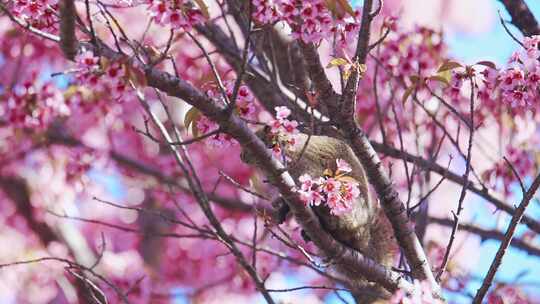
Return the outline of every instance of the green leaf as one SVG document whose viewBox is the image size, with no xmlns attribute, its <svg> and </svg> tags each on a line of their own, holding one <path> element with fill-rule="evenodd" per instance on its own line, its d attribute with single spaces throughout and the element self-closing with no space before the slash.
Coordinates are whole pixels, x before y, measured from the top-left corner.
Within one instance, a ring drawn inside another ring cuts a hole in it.
<svg viewBox="0 0 540 304">
<path fill-rule="evenodd" d="M 431 80 L 441 82 L 447 85 L 449 85 L 449 80 L 445 77 L 441 75 L 433 75 L 435 76 L 431 76 L 427 79 Z"/>
<path fill-rule="evenodd" d="M 416 84 L 420 82 L 419 81 L 421 80 L 421 77 L 417 75 L 413 75 L 408 78 L 411 80 L 412 84 Z"/>
<path fill-rule="evenodd" d="M 343 77 L 345 81 L 347 81 L 351 74 L 351 68 L 345 68 L 343 72 Z"/>
<path fill-rule="evenodd" d="M 72 85 L 68 87 L 63 93 L 65 99 L 69 99 L 70 98 L 79 92 L 79 87 L 75 85 Z"/>
<path fill-rule="evenodd" d="M 360 74 L 364 74 L 367 70 L 367 65 L 365 64 L 359 64 L 358 66 L 358 70 Z"/>
<path fill-rule="evenodd" d="M 338 66 L 341 66 L 349 64 L 349 63 L 346 59 L 342 58 L 335 58 L 331 60 L 330 60 L 329 64 L 325 67 L 328 68 L 334 67 Z"/>
<path fill-rule="evenodd" d="M 347 0 L 336 0 L 339 4 L 350 16 L 354 16 L 354 11 L 353 9 Z"/>
<path fill-rule="evenodd" d="M 334 176 L 334 173 L 329 169 L 325 169 L 323 172 L 323 176 L 332 177 Z"/>
<path fill-rule="evenodd" d="M 339 181 L 351 183 L 355 184 L 359 184 L 359 182 L 357 180 L 350 176 L 342 176 L 338 178 Z"/>
<path fill-rule="evenodd" d="M 443 77 L 449 82 L 452 76 L 450 71 L 443 71 L 445 72 L 441 72 L 437 73 L 437 75 Z"/>
<path fill-rule="evenodd" d="M 402 99 L 402 104 L 406 104 L 405 103 L 409 97 L 412 93 L 415 88 L 414 84 L 413 86 L 408 87 L 404 93 Z"/>
<path fill-rule="evenodd" d="M 335 16 L 337 12 L 336 7 L 336 2 L 333 0 L 325 0 L 326 7 L 327 7 Z"/>
<path fill-rule="evenodd" d="M 443 64 L 438 70 L 438 72 L 442 72 L 455 69 L 456 68 L 463 67 L 460 63 L 453 61 L 452 61 L 449 60 L 444 63 Z"/>
<path fill-rule="evenodd" d="M 201 115 L 200 111 L 197 108 L 193 107 L 186 112 L 184 119 L 184 125 L 187 130 L 189 130 L 190 126 L 192 126 L 192 132 L 194 137 L 198 137 L 198 130 L 196 126 L 196 122 L 200 119 Z"/>
<path fill-rule="evenodd" d="M 209 19 L 209 10 L 208 6 L 205 2 L 204 0 L 194 0 L 194 1 L 197 5 L 201 11 L 203 15 L 206 19 Z"/>
<path fill-rule="evenodd" d="M 475 64 L 476 65 L 481 65 L 494 69 L 496 69 L 496 64 L 490 61 L 480 61 Z"/>
</svg>

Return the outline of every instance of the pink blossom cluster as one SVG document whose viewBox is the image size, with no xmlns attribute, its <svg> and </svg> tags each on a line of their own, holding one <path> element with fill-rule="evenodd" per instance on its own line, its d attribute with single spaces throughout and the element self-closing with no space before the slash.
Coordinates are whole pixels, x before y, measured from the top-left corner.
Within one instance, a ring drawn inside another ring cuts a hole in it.
<svg viewBox="0 0 540 304">
<path fill-rule="evenodd" d="M 129 88 L 127 71 L 125 65 L 120 62 L 101 62 L 99 58 L 90 51 L 86 51 L 78 55 L 75 58 L 77 68 L 76 75 L 78 82 L 82 85 L 95 92 L 105 94 L 113 100 L 122 101 L 132 97 L 132 93 Z"/>
<path fill-rule="evenodd" d="M 528 151 L 513 147 L 509 147 L 506 154 L 508 161 L 516 171 L 520 178 L 523 178 L 529 174 L 529 172 L 534 172 L 536 165 L 532 155 Z M 503 160 L 495 164 L 494 168 L 487 170 L 483 173 L 483 179 L 489 181 L 493 184 L 497 181 L 502 182 L 505 194 L 509 195 L 511 192 L 509 185 L 516 181 L 516 177 L 512 169 L 506 161 Z M 494 186 L 501 186 L 497 184 Z"/>
<path fill-rule="evenodd" d="M 512 286 L 504 284 L 500 284 L 489 293 L 487 297 L 488 304 L 504 304 L 508 303 L 517 304 L 524 304 L 531 303 L 530 299 L 520 290 L 516 286 Z"/>
<path fill-rule="evenodd" d="M 497 90 L 496 90 L 498 83 L 499 71 L 494 68 L 487 67 L 480 73 L 483 78 L 479 87 L 477 95 L 479 100 L 484 104 L 486 109 L 491 113 L 495 112 L 498 105 L 495 101 L 497 97 Z"/>
<path fill-rule="evenodd" d="M 427 243 L 427 248 L 426 252 L 428 257 L 428 259 L 432 265 L 441 265 L 444 259 L 445 252 L 446 250 L 445 246 L 444 246 L 439 243 L 435 241 L 432 240 Z"/>
<path fill-rule="evenodd" d="M 432 75 L 438 67 L 444 54 L 444 46 L 441 34 L 425 27 L 418 26 L 412 31 L 391 32 L 379 54 L 379 60 L 391 74 L 390 76 L 409 77 L 413 75 L 418 75 L 425 77 Z M 388 24 L 389 28 L 395 28 L 392 22 Z M 429 40 L 431 43 L 424 43 Z"/>
<path fill-rule="evenodd" d="M 225 133 L 219 133 L 209 137 L 206 141 L 212 146 L 222 148 L 229 147 L 235 143 L 230 135 Z M 211 120 L 206 116 L 202 115 L 196 122 L 196 127 L 201 134 L 202 135 L 215 131 L 219 128 L 218 124 Z"/>
<path fill-rule="evenodd" d="M 446 59 L 447 48 L 441 33 L 425 27 L 418 26 L 411 29 L 407 29 L 400 26 L 399 19 L 391 16 L 386 18 L 383 22 L 383 31 L 390 31 L 382 44 L 372 51 L 379 59 L 366 61 L 367 71 L 359 84 L 360 88 L 357 94 L 357 105 L 356 109 L 357 121 L 362 122 L 362 126 L 367 130 L 379 131 L 378 115 L 373 115 L 379 105 L 382 114 L 380 118 L 384 126 L 386 140 L 393 142 L 398 145 L 398 133 L 403 132 L 409 133 L 414 130 L 414 124 L 419 123 L 426 126 L 434 132 L 424 132 L 425 136 L 437 135 L 440 131 L 429 115 L 410 100 L 416 98 L 421 101 L 429 101 L 433 96 L 427 88 L 438 91 L 434 88 L 441 86 L 441 82 L 422 81 L 435 74 Z M 372 93 L 376 88 L 378 92 L 378 98 L 374 98 Z M 392 107 L 396 109 L 394 117 Z M 398 99 L 405 102 L 396 102 Z M 439 119 L 444 121 L 442 115 Z M 383 113 L 389 110 L 389 114 Z M 444 98 L 448 97 L 444 93 Z"/>
<path fill-rule="evenodd" d="M 91 153 L 94 151 L 88 151 L 84 149 L 74 149 L 73 151 L 69 151 L 70 158 L 66 165 L 65 169 L 66 175 L 66 182 L 71 183 L 77 182 L 84 178 L 86 174 L 92 167 L 92 163 L 95 161 L 96 155 Z"/>
<path fill-rule="evenodd" d="M 540 56 L 538 48 L 540 41 L 540 36 L 533 36 L 523 38 L 523 48 L 513 53 L 509 61 L 509 66 L 505 69 L 500 70 L 489 67 L 482 71 L 483 79 L 483 85 L 478 92 L 478 97 L 483 101 L 485 106 L 493 111 L 499 106 L 498 99 L 511 106 L 511 110 L 517 114 L 523 113 L 527 109 L 534 111 L 538 105 L 537 100 L 539 97 L 538 90 L 540 87 L 540 62 L 537 61 Z"/>
<path fill-rule="evenodd" d="M 282 1 L 280 0 L 252 0 L 253 11 L 252 15 L 253 19 L 260 23 L 265 24 L 271 24 L 280 20 L 282 15 L 281 9 L 281 5 Z"/>
<path fill-rule="evenodd" d="M 447 89 L 447 94 L 450 96 L 451 100 L 456 102 L 460 100 L 461 96 L 461 90 L 463 86 L 464 80 L 466 79 L 466 75 L 463 73 L 453 70 L 452 69 L 449 85 Z"/>
<path fill-rule="evenodd" d="M 309 0 L 305 1 L 291 0 L 252 0 L 253 8 L 252 18 L 262 24 L 269 24 L 281 21 L 287 22 L 292 27 L 292 37 L 299 39 L 307 43 L 319 43 L 324 39 L 329 40 L 336 38 L 337 42 L 342 45 L 346 45 L 354 40 L 359 30 L 359 11 L 355 12 L 354 16 L 345 13 L 340 16 L 334 15 L 323 0 Z"/>
<path fill-rule="evenodd" d="M 181 28 L 189 31 L 194 25 L 199 24 L 205 21 L 205 18 L 201 10 L 193 5 L 192 1 L 180 0 L 175 1 L 157 0 L 147 0 L 150 14 L 156 23 L 163 25 L 169 25 L 173 28 Z"/>
<path fill-rule="evenodd" d="M 5 101 L 0 104 L 0 117 L 4 117 L 12 127 L 23 127 L 37 129 L 44 129 L 52 122 L 54 118 L 61 116 L 69 116 L 70 110 L 66 104 L 62 95 L 58 88 L 51 83 L 45 83 L 40 85 L 35 75 L 34 78 L 11 90 L 8 94 L 4 95 Z"/>
<path fill-rule="evenodd" d="M 32 26 L 38 29 L 49 31 L 55 29 L 58 22 L 57 12 L 58 6 L 58 0 L 16 0 L 13 4 L 13 11 L 14 15 L 25 20 Z"/>
<path fill-rule="evenodd" d="M 445 303 L 442 301 L 434 298 L 432 292 L 430 285 L 427 281 L 422 281 L 414 280 L 414 288 L 412 294 L 408 294 L 402 290 L 398 290 L 392 297 L 389 302 L 393 304 L 430 304 Z"/>
<path fill-rule="evenodd" d="M 299 192 L 301 198 L 306 205 L 320 206 L 324 201 L 330 210 L 331 214 L 338 216 L 350 212 L 353 206 L 355 199 L 360 196 L 360 191 L 358 187 L 358 183 L 351 178 L 347 176 L 352 170 L 351 166 L 345 161 L 341 159 L 336 159 L 337 169 L 334 174 L 326 175 L 316 178 L 311 177 L 308 173 L 298 177 L 301 184 Z"/>
<path fill-rule="evenodd" d="M 252 119 L 256 111 L 255 102 L 255 97 L 246 85 L 240 85 L 237 93 L 235 102 L 236 104 L 236 108 L 237 114 L 241 117 L 248 119 Z M 229 81 L 225 83 L 226 93 L 229 99 L 232 99 L 234 91 L 234 87 L 235 83 L 233 81 Z"/>
<path fill-rule="evenodd" d="M 538 60 L 540 53 L 538 49 L 538 45 L 540 41 L 540 36 L 524 37 L 523 43 L 524 49 L 515 52 L 510 59 L 510 67 L 501 71 L 499 77 L 502 99 L 513 107 L 529 107 L 537 100 L 539 96 L 537 92 L 540 82 L 540 64 Z"/>
<path fill-rule="evenodd" d="M 244 85 L 240 85 L 235 100 L 235 112 L 241 117 L 247 119 L 253 119 L 256 111 L 255 98 L 251 91 Z M 218 125 L 202 114 L 196 122 L 196 126 L 201 135 L 211 132 L 218 129 Z M 230 135 L 223 133 L 218 133 L 208 138 L 208 142 L 214 146 L 221 147 L 227 147 L 234 143 Z M 220 91 L 215 87 L 207 91 L 207 95 L 220 102 L 225 104 L 225 100 Z M 224 84 L 225 92 L 227 95 L 227 99 L 232 102 L 232 99 L 234 91 L 235 81 L 226 81 Z"/>
<path fill-rule="evenodd" d="M 284 150 L 291 149 L 297 144 L 298 124 L 297 120 L 289 120 L 288 118 L 291 113 L 290 109 L 284 106 L 279 106 L 275 108 L 276 114 L 276 119 L 270 122 L 270 131 L 269 133 L 272 151 L 275 157 L 279 159 L 286 158 Z"/>
</svg>

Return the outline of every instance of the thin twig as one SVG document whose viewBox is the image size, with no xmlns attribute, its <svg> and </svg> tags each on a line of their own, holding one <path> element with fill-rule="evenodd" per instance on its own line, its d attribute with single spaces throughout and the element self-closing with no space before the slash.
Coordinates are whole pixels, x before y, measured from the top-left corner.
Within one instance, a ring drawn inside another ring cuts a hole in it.
<svg viewBox="0 0 540 304">
<path fill-rule="evenodd" d="M 492 283 L 508 247 L 510 245 L 517 227 L 523 216 L 527 207 L 540 186 L 540 175 L 537 175 L 527 192 L 523 193 L 523 198 L 510 222 L 509 226 L 505 234 L 505 237 L 500 246 L 491 264 L 487 274 L 481 286 L 474 297 L 473 304 L 481 304 Z"/>
<path fill-rule="evenodd" d="M 474 98 L 475 94 L 474 89 L 474 83 L 473 76 L 470 76 L 470 83 L 471 87 L 470 98 L 470 104 L 469 108 L 470 114 L 469 123 L 471 127 L 469 131 L 468 147 L 467 151 L 466 162 L 466 168 L 463 177 L 465 180 L 460 195 L 457 207 L 457 211 L 451 211 L 455 222 L 452 230 L 449 242 L 447 246 L 445 254 L 438 273 L 436 278 L 439 282 L 442 275 L 446 269 L 447 263 L 448 263 L 451 250 L 459 224 L 460 216 L 463 209 L 463 203 L 466 195 L 467 189 L 468 184 L 470 183 L 469 179 L 469 175 L 472 166 L 471 162 L 474 130 Z"/>
<path fill-rule="evenodd" d="M 523 43 L 518 39 L 514 36 L 508 28 L 506 24 L 506 22 L 503 18 L 501 14 L 500 10 L 498 10 L 498 13 L 501 25 L 502 25 L 508 35 L 517 43 L 522 47 L 524 47 Z"/>
</svg>

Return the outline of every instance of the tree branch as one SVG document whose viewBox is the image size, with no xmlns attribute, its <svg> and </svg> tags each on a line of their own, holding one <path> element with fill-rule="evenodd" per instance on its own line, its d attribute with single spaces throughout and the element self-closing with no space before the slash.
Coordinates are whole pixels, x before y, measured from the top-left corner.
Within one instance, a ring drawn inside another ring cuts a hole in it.
<svg viewBox="0 0 540 304">
<path fill-rule="evenodd" d="M 112 150 L 108 152 L 111 159 L 115 161 L 118 165 L 145 175 L 151 176 L 160 182 L 169 185 L 173 185 L 184 192 L 191 194 L 191 190 L 177 179 L 173 177 L 164 175 L 160 170 L 149 165 L 132 158 L 117 151 Z M 232 211 L 246 212 L 250 212 L 254 210 L 259 210 L 264 213 L 270 214 L 274 211 L 269 207 L 261 204 L 259 205 L 251 205 L 235 199 L 226 198 L 221 196 L 210 193 L 206 193 L 209 199 L 222 207 Z M 56 130 L 49 130 L 47 135 L 49 144 L 57 144 L 71 146 L 81 146 L 87 149 L 93 149 L 85 145 L 82 142 L 75 138 L 61 134 Z M 170 144 L 177 144 L 174 142 Z"/>
<path fill-rule="evenodd" d="M 283 92 L 285 88 L 275 86 L 279 85 L 273 82 L 261 71 L 248 63 L 245 67 L 245 74 L 244 79 L 246 83 L 269 112 L 273 113 L 276 106 L 286 106 L 290 108 L 293 114 L 293 118 L 302 121 L 310 121 L 310 114 L 299 106 L 295 100 L 294 94 L 285 95 Z M 242 51 L 235 46 L 231 38 L 227 37 L 223 30 L 216 25 L 212 24 L 208 24 L 205 26 L 195 26 L 196 29 L 218 49 L 220 53 L 237 73 L 241 73 L 244 66 L 241 55 Z"/>
<path fill-rule="evenodd" d="M 359 80 L 362 75 L 360 70 L 362 65 L 366 64 L 367 55 L 369 51 L 369 44 L 371 29 L 371 23 L 375 15 L 372 14 L 371 9 L 372 11 L 373 0 L 365 0 L 363 6 L 361 23 L 357 43 L 355 55 L 353 59 L 353 64 L 357 66 L 352 69 L 351 75 L 348 78 L 339 103 L 340 109 L 340 117 L 345 118 L 349 121 L 354 123 L 354 119 L 356 102 L 356 98 Z"/>
<path fill-rule="evenodd" d="M 377 152 L 398 159 L 403 159 L 420 167 L 420 168 L 434 172 L 459 185 L 465 185 L 467 181 L 463 177 L 432 161 L 427 160 L 419 156 L 413 155 L 409 153 L 375 141 L 371 141 L 371 144 Z M 499 199 L 498 199 L 489 192 L 487 188 L 482 188 L 472 183 L 467 183 L 467 189 L 478 195 L 492 204 L 497 208 L 511 215 L 515 215 L 515 208 Z M 528 228 L 537 233 L 540 233 L 540 222 L 527 215 L 524 215 L 522 221 Z"/>
<path fill-rule="evenodd" d="M 504 241 L 505 237 L 505 234 L 499 231 L 482 228 L 469 223 L 460 223 L 458 230 L 465 231 L 478 235 L 481 239 L 483 241 L 487 239 L 491 239 L 500 241 Z M 536 246 L 525 241 L 525 240 L 513 238 L 511 241 L 510 245 L 518 249 L 522 250 L 531 255 L 534 255 L 540 257 L 540 247 Z M 432 217 L 428 218 L 430 223 L 434 223 L 442 226 L 451 227 L 454 225 L 454 221 L 450 219 Z"/>
<path fill-rule="evenodd" d="M 173 97 L 180 98 L 198 109 L 206 116 L 220 125 L 223 131 L 235 138 L 243 147 L 256 157 L 261 168 L 278 189 L 289 205 L 298 222 L 303 228 L 317 247 L 321 250 L 323 255 L 330 259 L 333 263 L 341 267 L 353 287 L 357 281 L 368 279 L 377 283 L 391 292 L 401 289 L 407 292 L 413 291 L 413 286 L 402 277 L 402 275 L 383 266 L 358 252 L 343 245 L 330 236 L 322 227 L 312 210 L 304 205 L 297 193 L 295 183 L 291 175 L 287 172 L 282 164 L 274 158 L 263 142 L 254 134 L 240 118 L 233 113 L 226 115 L 225 108 L 214 100 L 209 98 L 184 80 L 165 72 L 160 71 L 150 66 L 143 66 L 148 86 L 155 88 Z M 80 43 L 81 47 L 95 51 L 99 48 L 100 54 L 111 60 L 121 58 L 122 54 L 117 53 L 104 44 L 98 41 L 96 46 L 89 43 Z M 205 201 L 205 196 L 197 191 L 198 199 Z"/>
<path fill-rule="evenodd" d="M 61 0 L 59 3 L 60 27 L 60 46 L 66 58 L 73 60 L 77 54 L 77 50 L 78 42 L 75 33 L 75 26 L 76 12 L 75 5 L 73 0 Z"/>
<path fill-rule="evenodd" d="M 478 290 L 473 301 L 474 304 L 481 304 L 483 299 L 488 291 L 501 264 L 506 251 L 512 240 L 516 229 L 523 216 L 526 209 L 536 192 L 540 186 L 540 175 L 537 175 L 527 192 L 523 194 L 523 198 L 514 215 L 512 218 L 503 240 L 499 248 L 484 280 L 481 287 Z"/>
<path fill-rule="evenodd" d="M 540 34 L 540 27 L 536 19 L 525 2 L 524 0 L 498 0 L 503 4 L 510 15 L 512 19 L 511 22 L 514 25 L 522 32 L 524 36 L 529 36 L 536 35 Z"/>
<path fill-rule="evenodd" d="M 342 131 L 345 138 L 364 167 L 370 183 L 374 186 L 382 204 L 385 213 L 391 224 L 398 243 L 403 250 L 411 268 L 414 277 L 421 280 L 428 280 L 436 296 L 440 296 L 440 289 L 434 277 L 422 246 L 411 225 L 404 205 L 387 175 L 382 171 L 382 164 L 365 133 L 357 125 L 354 118 L 357 88 L 360 77 L 360 68 L 352 70 L 342 95 L 339 104 L 330 105 L 331 99 L 327 101 L 332 124 Z M 365 0 L 363 9 L 361 25 L 355 57 L 355 63 L 364 65 L 369 49 L 370 26 L 374 15 L 371 11 L 373 0 Z M 325 73 L 321 73 L 320 61 L 314 56 L 309 56 L 309 49 L 304 49 L 308 66 L 309 73 L 316 73 L 310 75 L 314 82 L 319 81 L 318 88 L 326 88 L 329 81 L 322 78 Z"/>
<path fill-rule="evenodd" d="M 314 87 L 318 95 L 318 98 L 321 104 L 326 105 L 329 109 L 333 108 L 336 109 L 338 101 L 340 96 L 335 92 L 330 81 L 328 79 L 326 75 L 325 70 L 321 63 L 319 55 L 313 43 L 308 44 L 300 41 L 300 46 L 306 62 L 310 77 L 313 82 Z"/>
<path fill-rule="evenodd" d="M 237 261 L 251 277 L 255 284 L 257 289 L 265 299 L 268 304 L 274 304 L 275 302 L 266 289 L 262 280 L 254 267 L 248 263 L 243 254 L 238 248 L 231 238 L 226 232 L 210 206 L 208 198 L 203 190 L 199 180 L 187 155 L 185 150 L 181 150 L 176 146 L 171 144 L 172 138 L 167 130 L 156 115 L 152 111 L 144 96 L 140 90 L 131 84 L 132 88 L 135 90 L 140 103 L 159 130 L 163 138 L 169 143 L 168 146 L 178 165 L 183 172 L 186 178 L 194 197 L 213 228 L 219 240 L 221 240 L 235 257 Z"/>
<path fill-rule="evenodd" d="M 0 186 L 6 195 L 14 204 L 18 213 L 24 217 L 30 229 L 36 234 L 43 245 L 46 246 L 53 241 L 57 241 L 59 239 L 57 235 L 46 223 L 36 220 L 33 214 L 34 207 L 32 205 L 30 199 L 30 190 L 27 183 L 24 179 L 13 176 L 0 176 Z"/>
<path fill-rule="evenodd" d="M 22 215 L 26 221 L 30 230 L 34 232 L 44 247 L 47 247 L 51 242 L 55 241 L 65 243 L 69 250 L 71 255 L 75 257 L 80 263 L 90 264 L 94 263 L 96 259 L 86 243 L 80 244 L 76 244 L 79 246 L 73 246 L 74 244 L 69 242 L 69 236 L 73 236 L 74 231 L 70 230 L 69 233 L 66 228 L 58 227 L 60 233 L 55 232 L 47 223 L 36 220 L 33 212 L 34 208 L 30 200 L 31 191 L 25 179 L 14 176 L 0 176 L 0 187 L 6 195 L 14 204 L 18 214 Z M 82 300 L 87 300 L 90 295 L 85 285 L 82 281 L 78 280 L 75 284 L 78 296 Z"/>
<path fill-rule="evenodd" d="M 322 251 L 324 255 L 331 259 L 337 264 L 347 265 L 346 267 L 350 272 L 349 280 L 353 281 L 360 278 L 367 278 L 376 282 L 390 291 L 394 291 L 398 289 L 410 290 L 411 285 L 398 274 L 388 269 L 359 253 L 344 246 L 331 237 L 322 227 L 311 209 L 303 204 L 295 190 L 296 186 L 292 177 L 276 159 L 275 160 L 262 141 L 248 128 L 246 124 L 235 115 L 223 115 L 223 108 L 213 100 L 208 98 L 183 80 L 166 73 L 151 69 L 145 69 L 148 84 L 171 96 L 180 98 L 197 108 L 205 115 L 219 124 L 224 131 L 234 137 L 240 144 L 257 158 L 257 162 L 287 201 L 298 221 L 313 241 Z"/>
<path fill-rule="evenodd" d="M 429 281 L 435 293 L 439 295 L 438 285 L 435 280 L 425 253 L 417 236 L 409 220 L 405 207 L 391 181 L 382 169 L 382 164 L 380 160 L 363 131 L 354 125 L 347 132 L 347 139 L 351 143 L 351 147 L 361 162 L 365 169 L 369 180 L 374 187 L 380 199 L 383 209 L 391 224 L 398 243 L 402 248 L 411 268 L 414 277 L 420 279 Z"/>
</svg>

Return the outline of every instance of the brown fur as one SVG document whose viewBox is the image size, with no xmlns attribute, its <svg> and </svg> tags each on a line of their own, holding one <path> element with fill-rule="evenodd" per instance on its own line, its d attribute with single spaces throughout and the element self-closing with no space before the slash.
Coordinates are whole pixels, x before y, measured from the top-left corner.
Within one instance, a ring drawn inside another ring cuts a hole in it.
<svg viewBox="0 0 540 304">
<path fill-rule="evenodd" d="M 361 194 L 354 205 L 351 212 L 338 216 L 330 214 L 328 207 L 322 205 L 313 208 L 325 230 L 329 232 L 335 239 L 386 266 L 391 267 L 394 261 L 395 247 L 390 226 L 377 204 L 371 199 L 367 180 L 364 168 L 349 146 L 344 142 L 334 138 L 323 136 L 309 136 L 305 134 L 299 134 L 298 143 L 294 148 L 286 151 L 287 156 L 291 159 L 287 169 L 295 179 L 306 173 L 313 177 L 318 177 L 323 175 L 324 170 L 329 169 L 336 171 L 336 159 L 344 159 L 352 168 L 350 175 L 358 182 Z M 369 294 L 374 292 L 381 294 L 382 290 L 366 282 L 358 282 L 358 286 L 364 286 Z M 378 296 L 356 295 L 357 300 L 362 303 L 371 303 L 377 300 Z M 254 164 L 254 160 L 247 153 L 243 153 L 242 158 L 245 162 Z M 266 139 L 265 131 L 261 129 L 258 133 L 259 138 Z M 342 265 L 338 270 L 347 272 L 346 265 Z"/>
</svg>

